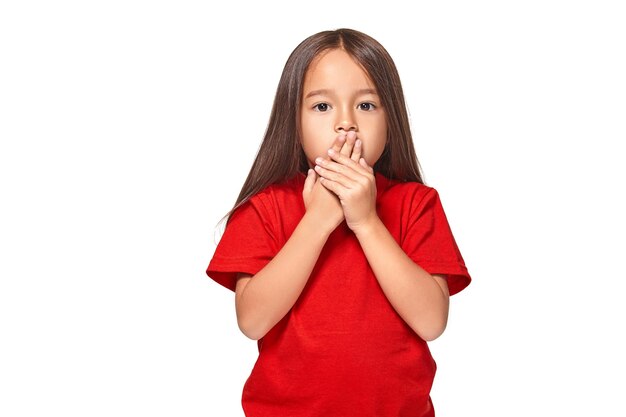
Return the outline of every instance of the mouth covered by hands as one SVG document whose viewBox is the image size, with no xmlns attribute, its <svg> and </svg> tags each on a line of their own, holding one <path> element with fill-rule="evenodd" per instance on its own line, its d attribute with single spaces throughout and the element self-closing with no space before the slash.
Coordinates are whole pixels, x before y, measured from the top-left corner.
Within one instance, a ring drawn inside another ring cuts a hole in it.
<svg viewBox="0 0 626 417">
<path fill-rule="evenodd" d="M 318 157 L 315 161 L 315 171 L 321 177 L 319 182 L 339 199 L 347 225 L 351 230 L 356 231 L 377 218 L 376 206 L 376 198 L 377 192 L 374 171 L 362 157 L 362 143 L 354 131 L 340 133 L 338 140 L 345 141 L 339 152 L 335 146 L 328 149 L 328 158 Z"/>
</svg>

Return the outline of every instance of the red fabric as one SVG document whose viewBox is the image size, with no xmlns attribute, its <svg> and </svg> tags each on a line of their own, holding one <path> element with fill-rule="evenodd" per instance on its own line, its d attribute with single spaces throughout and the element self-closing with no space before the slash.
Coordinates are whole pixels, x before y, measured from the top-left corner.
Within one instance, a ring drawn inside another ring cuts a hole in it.
<svg viewBox="0 0 626 417">
<path fill-rule="evenodd" d="M 355 236 L 344 221 L 330 235 L 302 293 L 288 314 L 258 341 L 259 356 L 243 388 L 242 404 L 246 417 L 325 417 L 344 416 L 375 417 L 419 417 L 434 416 L 430 395 L 436 367 L 427 345 L 397 314 L 382 291 Z M 285 183 L 271 185 L 253 197 L 233 213 L 206 271 L 209 277 L 230 290 L 235 291 L 235 278 L 238 272 L 255 274 L 267 264 L 286 242 L 305 212 L 302 194 L 305 175 L 300 174 Z M 446 274 L 451 295 L 459 292 L 469 284 L 471 279 L 451 231 L 438 194 L 434 188 L 414 182 L 402 183 L 376 173 L 378 215 L 397 242 L 412 260 L 431 274 Z"/>
</svg>

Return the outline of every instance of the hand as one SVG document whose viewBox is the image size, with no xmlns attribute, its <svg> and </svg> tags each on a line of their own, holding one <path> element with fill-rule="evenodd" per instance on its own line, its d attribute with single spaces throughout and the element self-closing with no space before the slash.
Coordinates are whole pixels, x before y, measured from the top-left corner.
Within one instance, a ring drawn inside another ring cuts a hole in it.
<svg viewBox="0 0 626 417">
<path fill-rule="evenodd" d="M 317 217 L 317 221 L 319 225 L 330 233 L 344 220 L 344 213 L 338 198 L 336 195 L 324 187 L 320 182 L 320 177 L 316 174 L 314 170 L 310 169 L 305 180 L 303 191 L 303 198 L 307 214 L 311 214 Z M 349 154 L 352 148 L 347 148 L 346 137 L 343 133 L 337 136 L 330 149 L 340 153 Z M 330 161 L 330 157 L 326 156 L 326 160 Z"/>
<path fill-rule="evenodd" d="M 369 166 L 361 156 L 362 146 L 359 139 L 357 143 L 356 133 L 351 131 L 346 135 L 346 151 L 337 152 L 334 148 L 330 148 L 329 153 L 331 160 L 320 158 L 316 159 L 316 171 L 321 177 L 321 184 L 326 188 L 331 191 L 339 198 L 348 227 L 355 232 L 358 228 L 363 227 L 377 218 L 376 205 L 376 183 L 373 168 Z"/>
</svg>

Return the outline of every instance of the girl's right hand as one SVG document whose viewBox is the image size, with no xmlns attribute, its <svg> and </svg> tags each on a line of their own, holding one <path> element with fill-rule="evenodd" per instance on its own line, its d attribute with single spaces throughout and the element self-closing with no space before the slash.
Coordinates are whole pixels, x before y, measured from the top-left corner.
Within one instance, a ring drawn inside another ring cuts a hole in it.
<svg viewBox="0 0 626 417">
<path fill-rule="evenodd" d="M 320 177 L 313 169 L 309 169 L 304 185 L 303 192 L 303 198 L 307 214 L 316 216 L 316 220 L 320 226 L 330 233 L 345 219 L 343 209 L 338 197 L 320 183 Z M 357 157 L 352 155 L 355 139 L 346 140 L 346 134 L 342 131 L 336 138 L 331 147 L 334 150 L 350 157 Z M 324 158 L 330 160 L 327 154 Z"/>
</svg>

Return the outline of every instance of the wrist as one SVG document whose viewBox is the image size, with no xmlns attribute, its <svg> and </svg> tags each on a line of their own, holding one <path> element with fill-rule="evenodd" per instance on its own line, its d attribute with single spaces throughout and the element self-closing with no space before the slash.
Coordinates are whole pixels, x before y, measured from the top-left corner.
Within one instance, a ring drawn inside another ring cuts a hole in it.
<svg viewBox="0 0 626 417">
<path fill-rule="evenodd" d="M 306 212 L 300 221 L 299 226 L 307 229 L 310 233 L 315 235 L 326 240 L 330 235 L 334 229 L 324 225 L 324 222 L 317 216 L 311 212 Z"/>
<path fill-rule="evenodd" d="M 381 227 L 386 229 L 382 221 L 376 213 L 369 218 L 365 221 L 353 227 L 352 230 L 355 234 L 358 239 L 365 238 L 372 235 L 377 233 Z"/>
</svg>

